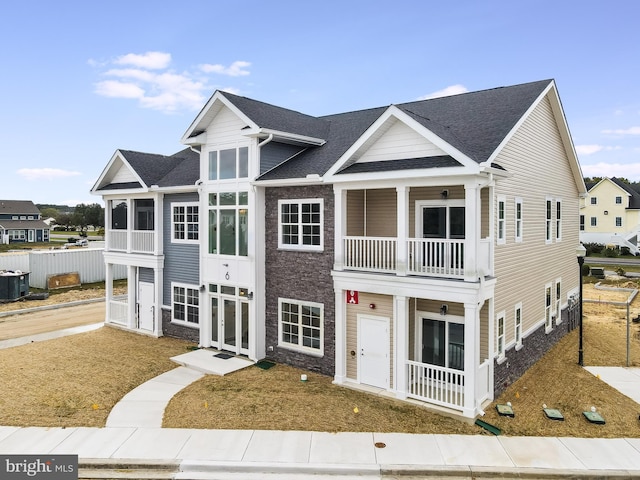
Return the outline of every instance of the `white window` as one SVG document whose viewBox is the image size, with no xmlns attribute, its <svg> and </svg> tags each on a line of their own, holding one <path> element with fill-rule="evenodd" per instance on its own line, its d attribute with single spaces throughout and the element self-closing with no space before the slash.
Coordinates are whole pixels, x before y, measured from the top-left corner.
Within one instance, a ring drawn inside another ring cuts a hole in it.
<svg viewBox="0 0 640 480">
<path fill-rule="evenodd" d="M 506 227 L 505 223 L 506 217 L 506 202 L 504 196 L 497 196 L 497 244 L 504 244 L 506 241 Z"/>
<path fill-rule="evenodd" d="M 241 178 L 248 178 L 248 147 L 241 147 L 237 148 L 233 148 L 209 151 L 208 174 L 208 180 L 229 180 Z"/>
<path fill-rule="evenodd" d="M 220 192 L 218 193 L 210 193 L 208 197 L 209 208 L 208 229 L 208 254 L 216 254 L 248 257 L 248 192 Z"/>
<path fill-rule="evenodd" d="M 172 241 L 178 243 L 197 243 L 199 236 L 199 208 L 197 203 L 172 203 Z"/>
<path fill-rule="evenodd" d="M 555 285 L 555 308 L 554 315 L 556 319 L 556 325 L 561 323 L 561 279 L 557 279 Z"/>
<path fill-rule="evenodd" d="M 590 200 L 590 204 L 593 205 L 597 205 L 597 197 L 591 197 Z"/>
<path fill-rule="evenodd" d="M 562 237 L 562 201 L 556 198 L 555 205 L 555 211 L 556 215 L 555 219 L 556 229 L 555 235 L 556 241 L 560 241 Z"/>
<path fill-rule="evenodd" d="M 615 203 L 619 205 L 622 204 L 622 197 L 620 196 L 616 196 L 615 199 Z"/>
<path fill-rule="evenodd" d="M 199 291 L 197 287 L 176 284 L 172 284 L 172 321 L 178 323 L 196 327 L 199 325 Z"/>
<path fill-rule="evenodd" d="M 618 227 L 622 227 L 622 217 L 616 217 L 615 220 L 615 226 Z"/>
<path fill-rule="evenodd" d="M 596 227 L 597 225 L 597 217 L 590 217 L 590 224 L 592 227 Z"/>
<path fill-rule="evenodd" d="M 580 231 L 584 231 L 585 229 L 585 217 L 584 215 L 580 215 L 580 225 L 579 229 Z"/>
<path fill-rule="evenodd" d="M 522 242 L 523 238 L 523 202 L 522 198 L 515 198 L 515 242 Z"/>
<path fill-rule="evenodd" d="M 548 333 L 552 328 L 552 286 L 550 283 L 545 286 L 545 329 Z"/>
<path fill-rule="evenodd" d="M 323 355 L 323 312 L 324 308 L 323 304 L 308 302 L 301 302 L 296 300 L 280 298 L 279 301 L 278 313 L 279 323 L 279 346 L 288 348 L 315 355 Z"/>
<path fill-rule="evenodd" d="M 518 303 L 515 307 L 514 316 L 515 325 L 514 327 L 516 347 L 518 350 L 522 345 L 522 303 Z"/>
<path fill-rule="evenodd" d="M 496 335 L 497 343 L 497 353 L 499 361 L 505 357 L 505 312 L 500 312 L 497 316 L 496 327 L 497 325 L 497 337 Z"/>
<path fill-rule="evenodd" d="M 552 239 L 552 214 L 553 216 L 552 207 L 552 199 L 548 198 L 546 200 L 546 211 L 545 218 L 546 216 L 545 227 L 545 235 L 546 243 L 551 243 Z"/>
<path fill-rule="evenodd" d="M 323 199 L 306 199 L 302 200 L 279 200 L 278 204 L 279 216 L 278 230 L 279 236 L 279 248 L 287 249 L 310 250 L 321 251 L 323 248 Z"/>
</svg>

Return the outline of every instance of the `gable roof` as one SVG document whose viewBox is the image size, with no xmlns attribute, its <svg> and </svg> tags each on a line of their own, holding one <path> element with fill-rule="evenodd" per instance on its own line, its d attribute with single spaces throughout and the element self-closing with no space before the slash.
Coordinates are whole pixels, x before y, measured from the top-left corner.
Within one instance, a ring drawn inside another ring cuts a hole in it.
<svg viewBox="0 0 640 480">
<path fill-rule="evenodd" d="M 640 193 L 634 189 L 630 185 L 615 177 L 609 179 L 615 184 L 626 192 L 629 196 L 629 202 L 628 209 L 640 209 Z"/>
<path fill-rule="evenodd" d="M 34 215 L 40 215 L 40 211 L 32 201 L 26 200 L 0 200 L 0 214 L 11 214 Z"/>
<path fill-rule="evenodd" d="M 347 150 L 389 109 L 395 108 L 438 137 L 452 148 L 478 164 L 488 161 L 501 144 L 535 102 L 554 81 L 544 80 L 535 82 L 400 104 L 384 107 L 319 117 L 330 125 L 325 144 L 319 147 L 311 147 L 291 161 L 285 162 L 260 176 L 257 180 L 278 180 L 304 177 L 310 175 L 324 175 Z M 341 173 L 357 171 L 347 163 Z M 400 168 L 410 168 L 403 164 L 393 162 Z M 383 167 L 357 167 L 358 172 L 366 168 L 381 168 Z M 451 160 L 446 166 L 454 166 Z M 384 165 L 385 170 L 392 165 Z"/>
<path fill-rule="evenodd" d="M 104 192 L 112 190 L 139 189 L 147 189 L 155 185 L 162 188 L 185 186 L 194 186 L 200 176 L 199 154 L 187 148 L 169 156 L 126 150 L 118 150 L 92 190 L 94 192 Z M 106 173 L 118 156 L 131 170 L 139 181 L 111 182 L 106 180 Z"/>
</svg>

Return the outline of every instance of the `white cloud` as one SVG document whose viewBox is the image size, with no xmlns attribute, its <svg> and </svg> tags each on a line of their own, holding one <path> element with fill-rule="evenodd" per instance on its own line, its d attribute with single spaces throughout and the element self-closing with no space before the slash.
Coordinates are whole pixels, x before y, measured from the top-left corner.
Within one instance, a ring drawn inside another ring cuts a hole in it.
<svg viewBox="0 0 640 480">
<path fill-rule="evenodd" d="M 81 173 L 76 171 L 65 170 L 53 168 L 23 168 L 16 171 L 16 173 L 28 181 L 47 180 L 52 180 L 82 175 Z"/>
<path fill-rule="evenodd" d="M 251 62 L 241 61 L 234 61 L 228 68 L 220 64 L 204 64 L 200 66 L 201 70 L 206 73 L 214 73 L 236 77 L 237 76 L 245 76 L 251 74 L 246 68 L 251 66 Z"/>
<path fill-rule="evenodd" d="M 424 100 L 448 96 L 455 95 L 468 92 L 468 89 L 464 86 L 460 84 L 455 84 L 457 85 L 452 85 L 445 88 L 441 90 L 427 94 L 418 98 L 418 100 Z"/>
<path fill-rule="evenodd" d="M 120 65 L 131 65 L 142 68 L 151 69 L 164 69 L 168 67 L 171 61 L 171 54 L 163 52 L 147 52 L 144 54 L 136 54 L 130 53 L 119 57 L 113 62 Z"/>
<path fill-rule="evenodd" d="M 162 52 L 148 52 L 141 55 L 132 53 L 118 57 L 111 65 L 122 65 L 122 68 L 110 68 L 106 65 L 90 60 L 88 64 L 105 69 L 101 74 L 108 79 L 97 82 L 94 90 L 97 95 L 114 98 L 137 99 L 142 107 L 171 113 L 185 109 L 194 111 L 200 109 L 213 88 L 207 83 L 207 79 L 203 72 L 238 76 L 250 75 L 247 69 L 251 63 L 239 60 L 226 67 L 219 65 L 200 65 L 197 70 L 178 72 L 168 68 L 171 61 L 171 54 Z M 233 86 L 224 90 L 237 93 L 238 89 Z"/>
<path fill-rule="evenodd" d="M 605 146 L 594 144 L 587 145 L 575 145 L 576 151 L 579 155 L 583 155 L 585 156 L 594 154 L 601 151 L 614 151 L 623 149 L 619 146 Z"/>
<path fill-rule="evenodd" d="M 619 163 L 609 163 L 602 162 L 592 165 L 581 165 L 583 175 L 590 177 L 623 177 L 632 180 L 632 181 L 640 179 L 640 163 L 623 164 Z"/>
<path fill-rule="evenodd" d="M 233 94 L 238 95 L 240 94 L 240 90 L 236 88 L 232 87 L 226 87 L 220 90 L 222 90 L 222 91 Z"/>
<path fill-rule="evenodd" d="M 604 130 L 600 133 L 606 134 L 621 135 L 640 135 L 640 126 L 634 126 L 636 127 L 631 127 L 627 129 L 610 129 Z"/>
</svg>

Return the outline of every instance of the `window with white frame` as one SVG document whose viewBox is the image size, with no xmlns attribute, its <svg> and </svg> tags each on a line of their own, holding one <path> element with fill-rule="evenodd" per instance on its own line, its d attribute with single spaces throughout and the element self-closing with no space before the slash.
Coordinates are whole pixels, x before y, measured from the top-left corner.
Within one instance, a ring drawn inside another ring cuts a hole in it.
<svg viewBox="0 0 640 480">
<path fill-rule="evenodd" d="M 515 198 L 515 242 L 522 242 L 523 238 L 523 198 Z"/>
<path fill-rule="evenodd" d="M 597 205 L 598 201 L 597 203 L 597 197 L 590 197 L 590 204 L 593 205 Z"/>
<path fill-rule="evenodd" d="M 280 298 L 278 307 L 279 329 L 279 346 L 289 348 L 303 352 L 318 355 L 323 355 L 323 325 L 324 321 L 323 316 L 323 312 L 324 308 L 323 304 Z"/>
<path fill-rule="evenodd" d="M 548 283 L 545 287 L 545 330 L 549 332 L 552 328 L 552 285 Z"/>
<path fill-rule="evenodd" d="M 552 214 L 553 216 L 552 207 L 552 199 L 548 198 L 546 200 L 546 212 L 545 216 L 546 220 L 545 223 L 545 235 L 546 243 L 551 243 L 552 239 Z"/>
<path fill-rule="evenodd" d="M 518 303 L 515 307 L 514 316 L 514 321 L 515 323 L 514 328 L 515 336 L 516 348 L 520 348 L 522 345 L 522 303 Z"/>
<path fill-rule="evenodd" d="M 319 251 L 323 249 L 323 199 L 306 199 L 302 200 L 279 200 L 278 205 L 279 217 L 278 230 L 279 236 L 278 247 L 285 249 L 314 250 Z"/>
<path fill-rule="evenodd" d="M 592 227 L 596 227 L 597 225 L 597 217 L 590 217 L 590 224 Z"/>
<path fill-rule="evenodd" d="M 580 224 L 579 229 L 580 231 L 584 231 L 585 229 L 585 217 L 584 215 L 580 215 Z"/>
<path fill-rule="evenodd" d="M 232 148 L 210 151 L 208 159 L 208 180 L 230 180 L 235 179 L 248 178 L 248 147 Z"/>
<path fill-rule="evenodd" d="M 498 359 L 503 359 L 505 356 L 505 312 L 500 312 L 497 316 L 496 324 L 497 330 L 496 342 Z"/>
<path fill-rule="evenodd" d="M 208 222 L 208 254 L 216 254 L 248 257 L 248 192 L 220 192 L 208 194 L 208 211 L 209 215 Z"/>
<path fill-rule="evenodd" d="M 618 227 L 622 227 L 622 217 L 616 217 L 615 220 L 615 226 Z"/>
<path fill-rule="evenodd" d="M 172 203 L 172 242 L 179 243 L 197 243 L 199 239 L 199 207 L 197 203 Z"/>
<path fill-rule="evenodd" d="M 506 241 L 506 202 L 504 196 L 497 196 L 497 244 L 504 244 Z"/>
<path fill-rule="evenodd" d="M 556 241 L 560 241 L 562 237 L 562 201 L 556 198 L 555 205 L 555 215 L 556 213 L 555 220 L 556 228 L 555 235 Z"/>
<path fill-rule="evenodd" d="M 172 322 L 183 324 L 196 327 L 199 325 L 199 289 L 197 287 L 172 283 Z"/>
<path fill-rule="evenodd" d="M 556 325 L 561 323 L 561 279 L 557 279 L 555 283 L 555 310 L 553 314 L 556 318 Z"/>
<path fill-rule="evenodd" d="M 622 197 L 620 196 L 616 196 L 615 199 L 615 203 L 619 205 L 622 204 Z"/>
</svg>

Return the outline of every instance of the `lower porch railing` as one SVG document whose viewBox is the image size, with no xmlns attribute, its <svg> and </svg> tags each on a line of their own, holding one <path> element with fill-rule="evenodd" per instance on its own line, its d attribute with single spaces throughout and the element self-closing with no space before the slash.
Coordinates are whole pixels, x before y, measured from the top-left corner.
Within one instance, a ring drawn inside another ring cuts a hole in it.
<svg viewBox="0 0 640 480">
<path fill-rule="evenodd" d="M 129 237 L 131 240 L 130 251 L 136 253 L 153 253 L 155 246 L 155 232 L 152 230 L 138 230 L 132 231 L 130 237 L 128 230 L 109 230 L 107 233 L 107 249 L 113 251 L 127 251 L 129 246 Z"/>
<path fill-rule="evenodd" d="M 408 397 L 432 403 L 446 407 L 459 409 L 464 407 L 464 389 L 465 375 L 463 371 L 412 361 L 407 361 L 408 375 L 408 384 L 407 395 Z"/>
<path fill-rule="evenodd" d="M 109 313 L 108 322 L 123 325 L 127 325 L 128 311 L 128 300 L 126 296 L 124 297 L 116 297 L 109 301 Z"/>
</svg>

